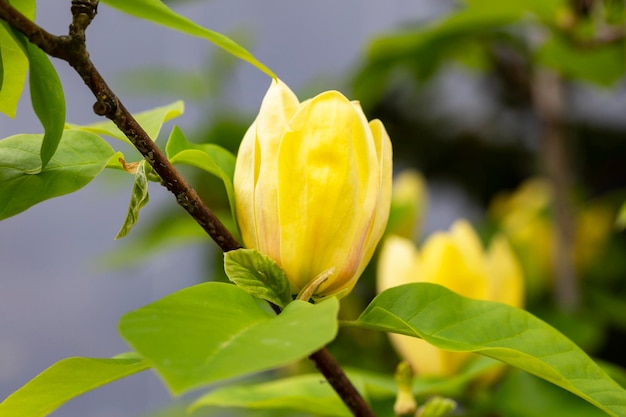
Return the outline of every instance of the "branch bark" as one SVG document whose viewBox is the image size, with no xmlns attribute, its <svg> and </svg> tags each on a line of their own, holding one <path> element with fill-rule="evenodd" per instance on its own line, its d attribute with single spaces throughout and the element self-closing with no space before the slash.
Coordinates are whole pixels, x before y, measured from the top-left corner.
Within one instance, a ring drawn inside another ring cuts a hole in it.
<svg viewBox="0 0 626 417">
<path fill-rule="evenodd" d="M 574 250 L 573 246 L 575 231 L 571 200 L 570 202 L 572 185 L 568 140 L 565 122 L 565 103 L 563 82 L 558 75 L 547 69 L 537 68 L 533 78 L 533 104 L 541 125 L 541 135 L 543 166 L 551 187 L 553 212 L 555 224 L 553 231 L 553 254 L 552 258 L 555 281 L 555 293 L 558 306 L 565 311 L 573 311 L 579 306 L 580 298 L 573 257 Z"/>
<path fill-rule="evenodd" d="M 177 201 L 209 235 L 224 252 L 241 248 L 240 244 L 209 208 L 204 203 L 196 192 L 180 174 L 130 113 L 108 85 L 90 59 L 86 46 L 85 31 L 97 12 L 98 0 L 73 0 L 71 9 L 72 17 L 68 35 L 62 36 L 52 35 L 23 15 L 9 4 L 8 0 L 0 0 L 0 18 L 25 35 L 33 43 L 49 55 L 66 61 L 80 76 L 97 99 L 93 107 L 95 113 L 108 118 L 123 132 L 161 178 L 164 185 L 175 197 Z M 335 359 L 326 349 L 313 353 L 310 358 L 356 417 L 371 417 L 376 415 L 349 380 Z"/>
</svg>

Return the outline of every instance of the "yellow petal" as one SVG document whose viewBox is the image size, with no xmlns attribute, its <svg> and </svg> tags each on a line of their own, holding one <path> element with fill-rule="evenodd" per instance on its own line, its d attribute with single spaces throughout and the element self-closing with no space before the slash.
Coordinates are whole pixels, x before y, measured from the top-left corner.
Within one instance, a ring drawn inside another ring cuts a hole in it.
<svg viewBox="0 0 626 417">
<path fill-rule="evenodd" d="M 492 240 L 487 257 L 489 272 L 489 277 L 491 288 L 490 300 L 501 302 L 517 307 L 522 307 L 524 300 L 524 281 L 521 268 L 506 239 L 502 236 L 497 236 Z"/>
<path fill-rule="evenodd" d="M 271 235 L 267 229 L 267 221 L 259 222 L 258 206 L 267 205 L 267 212 L 276 213 L 275 206 L 275 181 L 267 177 L 267 172 L 276 167 L 276 156 L 279 142 L 290 118 L 297 110 L 299 103 L 292 91 L 280 80 L 274 79 L 263 100 L 258 116 L 246 133 L 240 146 L 236 163 L 234 181 L 236 213 L 240 230 L 245 246 L 259 249 L 267 253 L 268 239 Z M 260 175 L 265 176 L 261 179 L 262 187 L 268 182 L 273 182 L 266 192 L 258 192 Z M 273 217 L 277 219 L 277 213 Z"/>
<path fill-rule="evenodd" d="M 385 231 L 389 216 L 391 203 L 392 187 L 392 148 L 390 139 L 382 123 L 378 120 L 373 120 L 369 124 L 376 150 L 380 170 L 378 186 L 378 195 L 376 207 L 373 219 L 370 222 L 370 227 L 366 237 L 365 250 L 361 258 L 359 267 L 353 277 L 352 282 L 346 286 L 350 290 L 355 285 L 357 280 L 371 259 L 378 244 Z M 340 286 L 346 285 L 339 280 L 335 280 L 326 290 L 333 291 Z M 355 106 L 360 113 L 360 106 L 355 105 Z M 365 120 L 364 116 L 361 111 L 362 119 Z"/>
<path fill-rule="evenodd" d="M 463 352 L 452 352 L 442 350 L 431 345 L 422 339 L 396 334 L 389 333 L 390 339 L 393 345 L 396 349 L 401 357 L 411 364 L 416 376 L 423 377 L 435 376 L 440 377 L 453 375 L 459 370 L 471 355 L 471 353 Z"/>
<path fill-rule="evenodd" d="M 486 271 L 475 268 L 474 261 L 468 263 L 460 247 L 456 243 L 449 234 L 441 233 L 435 233 L 424 244 L 421 257 L 422 261 L 418 276 L 421 281 L 437 283 L 465 296 L 478 299 L 485 299 L 488 295 L 488 285 Z"/>
<path fill-rule="evenodd" d="M 279 150 L 278 171 L 278 199 L 282 265 L 298 290 L 319 273 L 332 267 L 336 268 L 335 275 L 328 280 L 338 287 L 352 278 L 359 267 L 379 194 L 379 165 L 373 139 L 369 127 L 350 102 L 338 92 L 330 91 L 319 95 L 301 106 L 290 122 L 291 130 L 285 133 Z"/>
<path fill-rule="evenodd" d="M 485 254 L 482 243 L 470 223 L 467 220 L 461 219 L 454 222 L 450 228 L 449 235 L 459 251 L 464 260 L 466 267 L 474 273 L 486 277 L 487 272 L 485 262 Z"/>
<path fill-rule="evenodd" d="M 256 136 L 256 123 L 253 123 L 247 131 L 239 147 L 234 175 L 235 211 L 240 232 L 245 246 L 251 248 L 258 248 L 257 226 L 255 219 L 255 185 L 256 181 L 255 168 L 257 164 L 256 160 L 258 155 Z"/>
<path fill-rule="evenodd" d="M 289 121 L 296 112 L 299 106 L 298 100 L 294 93 L 280 80 L 274 80 L 263 100 L 259 114 L 256 120 L 257 156 L 255 167 L 256 171 L 254 205 L 256 209 L 254 214 L 257 237 L 257 249 L 275 259 L 280 265 L 280 243 L 279 236 L 276 232 L 279 219 L 277 197 L 277 188 L 278 152 L 283 135 L 289 127 Z"/>
<path fill-rule="evenodd" d="M 381 292 L 389 288 L 417 281 L 416 280 L 416 270 L 418 259 L 418 253 L 416 247 L 410 240 L 396 236 L 390 236 L 385 239 L 381 249 L 378 262 L 377 281 L 377 291 Z"/>
</svg>

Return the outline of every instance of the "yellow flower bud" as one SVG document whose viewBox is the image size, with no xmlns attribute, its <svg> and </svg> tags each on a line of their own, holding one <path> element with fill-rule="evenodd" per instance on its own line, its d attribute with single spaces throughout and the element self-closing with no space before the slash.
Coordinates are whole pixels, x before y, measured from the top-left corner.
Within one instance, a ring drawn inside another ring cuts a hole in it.
<svg viewBox="0 0 626 417">
<path fill-rule="evenodd" d="M 426 184 L 424 178 L 418 171 L 412 169 L 408 169 L 401 172 L 394 178 L 393 182 L 391 206 L 389 221 L 387 225 L 386 234 L 393 234 L 409 238 L 421 236 L 421 228 L 426 209 L 428 198 L 428 194 Z"/>
<path fill-rule="evenodd" d="M 413 282 L 429 282 L 444 286 L 460 294 L 471 298 L 503 302 L 518 307 L 522 305 L 524 289 L 521 269 L 512 251 L 504 238 L 496 237 L 491 243 L 489 250 L 486 254 L 478 237 L 468 222 L 461 220 L 454 223 L 448 232 L 435 233 L 427 239 L 420 252 L 410 240 L 394 236 L 386 239 L 381 251 L 378 267 L 378 290 L 383 291 L 391 287 Z M 418 376 L 448 376 L 458 371 L 472 354 L 468 353 L 443 351 L 420 339 L 396 334 L 390 334 L 391 341 L 401 357 L 409 362 Z"/>
<path fill-rule="evenodd" d="M 274 80 L 263 100 L 258 116 L 245 135 L 239 150 L 234 177 L 236 216 L 245 247 L 256 249 L 274 259 L 285 271 L 290 281 L 292 293 L 297 294 L 311 286 L 316 277 L 328 276 L 311 294 L 316 298 L 334 295 L 345 296 L 353 287 L 372 255 L 384 231 L 388 217 L 391 195 L 391 142 L 381 122 L 376 119 L 368 123 L 359 103 L 350 101 L 337 91 L 327 91 L 301 103 L 287 86 L 279 80 Z"/>
</svg>

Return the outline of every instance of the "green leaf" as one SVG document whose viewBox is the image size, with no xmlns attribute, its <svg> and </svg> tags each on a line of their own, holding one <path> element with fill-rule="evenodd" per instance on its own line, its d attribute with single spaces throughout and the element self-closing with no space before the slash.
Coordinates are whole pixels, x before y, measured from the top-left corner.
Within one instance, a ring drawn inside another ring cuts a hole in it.
<svg viewBox="0 0 626 417">
<path fill-rule="evenodd" d="M 64 131 L 57 151 L 43 171 L 38 174 L 29 174 L 32 170 L 40 165 L 39 151 L 43 140 L 43 134 L 23 134 L 13 136 L 0 140 L 0 220 L 17 214 L 42 201 L 76 191 L 87 184 L 102 171 L 115 151 L 104 140 L 88 132 L 74 131 Z"/>
<path fill-rule="evenodd" d="M 613 416 L 626 416 L 626 391 L 614 381 L 576 345 L 552 327 L 525 311 L 503 304 L 466 298 L 438 285 L 426 283 L 415 283 L 392 288 L 378 295 L 366 309 L 355 323 L 362 327 L 420 337 L 435 346 L 446 350 L 474 352 L 497 359 L 538 376 L 579 396 Z"/>
<path fill-rule="evenodd" d="M 257 300 L 235 285 L 222 283 L 210 282 L 184 289 L 151 304 L 123 316 L 120 322 L 120 334 L 137 352 L 150 361 L 171 390 L 176 394 L 203 385 L 292 363 L 309 355 L 334 339 L 337 329 L 338 302 L 335 298 L 315 305 L 303 302 L 293 302 L 277 317 Z"/>
<path fill-rule="evenodd" d="M 146 161 L 143 160 L 139 162 L 135 176 L 127 215 L 123 224 L 115 239 L 118 239 L 126 236 L 135 225 L 139 218 L 139 211 L 149 202 L 148 185 L 148 180 L 146 176 Z"/>
<path fill-rule="evenodd" d="M 626 67 L 624 63 L 626 59 L 626 52 L 623 44 L 619 43 L 598 48 L 584 50 L 575 46 L 563 39 L 553 37 L 544 44 L 537 52 L 535 58 L 538 64 L 553 68 L 565 77 L 570 79 L 586 81 L 600 86 L 609 87 L 621 80 L 626 72 Z"/>
<path fill-rule="evenodd" d="M 501 384 L 498 395 L 495 397 L 498 414 L 509 417 L 606 417 L 606 413 L 568 392 L 529 374 L 518 370 L 514 370 L 508 374 Z"/>
<path fill-rule="evenodd" d="M 222 387 L 216 389 L 201 397 L 190 406 L 190 411 L 195 411 L 200 408 L 208 406 L 221 407 L 235 407 L 251 409 L 287 409 L 322 416 L 348 417 L 352 415 L 350 411 L 341 400 L 337 394 L 321 374 L 306 374 L 264 383 Z"/>
<path fill-rule="evenodd" d="M 451 399 L 438 396 L 436 396 L 428 399 L 425 404 L 419 407 L 418 412 L 419 417 L 444 417 L 448 415 L 452 412 L 457 408 L 456 402 Z"/>
<path fill-rule="evenodd" d="M 3 73 L 2 82 L 0 82 L 0 111 L 11 118 L 15 117 L 18 103 L 24 88 L 28 67 L 28 58 L 18 42 L 14 37 L 11 30 L 4 21 L 0 21 L 0 45 L 2 45 L 0 52 L 3 65 Z M 35 19 L 36 0 L 22 0 L 11 4 L 23 13 L 27 18 Z"/>
<path fill-rule="evenodd" d="M 177 101 L 168 105 L 159 107 L 146 111 L 138 113 L 133 115 L 137 121 L 142 127 L 153 141 L 156 140 L 164 123 L 183 114 L 184 110 L 184 103 L 181 101 Z M 87 131 L 99 135 L 105 135 L 125 142 L 130 143 L 126 136 L 118 129 L 112 121 L 105 121 L 82 126 L 67 123 L 65 128 Z"/>
<path fill-rule="evenodd" d="M 621 206 L 617 215 L 617 217 L 615 223 L 615 227 L 620 230 L 624 230 L 626 227 L 626 202 L 624 202 Z"/>
<path fill-rule="evenodd" d="M 219 33 L 205 28 L 195 23 L 189 19 L 174 12 L 159 0 L 104 0 L 105 3 L 126 13 L 170 28 L 187 34 L 196 37 L 205 39 L 235 56 L 251 64 L 269 76 L 274 78 L 276 77 L 272 71 L 262 63 L 255 58 L 251 53 L 228 37 Z"/>
<path fill-rule="evenodd" d="M 92 358 L 75 357 L 61 360 L 38 375 L 21 388 L 5 399 L 0 405 L 0 414 L 4 417 L 42 417 L 49 414 L 68 401 L 91 390 L 120 379 L 145 370 L 149 368 L 148 362 L 140 358 Z"/>
<path fill-rule="evenodd" d="M 285 273 L 274 260 L 254 249 L 240 249 L 224 253 L 224 263 L 225 271 L 229 279 L 252 296 L 266 300 L 282 308 L 283 308 L 292 301 L 289 281 Z"/>
<path fill-rule="evenodd" d="M 66 112 L 65 100 L 61 82 L 55 69 L 45 52 L 29 42 L 25 36 L 15 31 L 16 37 L 21 43 L 28 56 L 30 66 L 29 83 L 32 107 L 39 120 L 44 128 L 44 136 L 40 152 L 41 166 L 32 173 L 41 172 L 49 162 L 56 150 L 63 134 Z"/>
<path fill-rule="evenodd" d="M 215 144 L 194 144 L 188 141 L 180 129 L 176 125 L 171 133 L 166 146 L 166 153 L 172 164 L 184 164 L 201 169 L 221 179 L 224 184 L 229 202 L 233 218 L 235 218 L 235 209 L 233 180 L 236 157 L 227 150 Z"/>
</svg>

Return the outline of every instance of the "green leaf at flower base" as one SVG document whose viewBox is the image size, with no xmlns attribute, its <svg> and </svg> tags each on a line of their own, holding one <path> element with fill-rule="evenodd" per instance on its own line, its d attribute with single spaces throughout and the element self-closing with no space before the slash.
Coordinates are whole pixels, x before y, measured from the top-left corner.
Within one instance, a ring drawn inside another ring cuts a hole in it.
<svg viewBox="0 0 626 417">
<path fill-rule="evenodd" d="M 195 167 L 203 170 L 221 179 L 224 184 L 231 210 L 231 215 L 235 218 L 234 210 L 235 206 L 234 201 L 234 195 L 233 180 L 236 157 L 227 150 L 215 144 L 194 144 L 188 141 L 181 130 L 176 125 L 171 133 L 166 146 L 166 153 L 168 157 L 173 164 L 183 164 Z"/>
<path fill-rule="evenodd" d="M 148 180 L 146 176 L 146 161 L 143 160 L 139 162 L 135 176 L 127 215 L 123 224 L 115 239 L 118 239 L 126 236 L 135 225 L 139 218 L 139 212 L 149 201 L 148 184 Z"/>
<path fill-rule="evenodd" d="M 68 401 L 89 391 L 109 383 L 145 370 L 149 368 L 148 362 L 138 357 L 96 358 L 75 357 L 62 360 L 53 365 L 38 375 L 8 397 L 0 405 L 0 417 L 42 417 L 46 416 Z"/>
<path fill-rule="evenodd" d="M 174 12 L 159 0 L 104 0 L 105 3 L 126 13 L 170 28 L 187 34 L 196 37 L 205 39 L 235 56 L 251 64 L 269 76 L 275 78 L 275 76 L 271 70 L 255 58 L 251 53 L 228 37 L 219 33 L 205 28 L 197 24 L 191 20 Z"/>
<path fill-rule="evenodd" d="M 290 364 L 309 355 L 334 339 L 337 329 L 338 301 L 334 298 L 315 305 L 304 302 L 291 302 L 278 317 L 245 291 L 232 284 L 210 282 L 184 289 L 123 316 L 119 326 L 121 335 L 135 350 L 149 361 L 175 394 L 206 384 Z"/>
<path fill-rule="evenodd" d="M 284 409 L 321 416 L 348 417 L 352 415 L 350 411 L 326 380 L 319 374 L 306 374 L 263 383 L 221 387 L 214 390 L 202 396 L 190 406 L 190 411 L 194 412 L 200 408 L 209 406 L 216 407 L 224 407 L 273 410 Z M 362 385 L 358 391 L 364 392 Z"/>
<path fill-rule="evenodd" d="M 435 346 L 446 350 L 474 352 L 497 359 L 540 377 L 579 396 L 613 416 L 626 416 L 626 391 L 612 379 L 578 347 L 554 328 L 525 311 L 503 304 L 466 298 L 438 285 L 426 283 L 413 283 L 389 289 L 378 295 L 354 324 L 367 328 L 419 337 Z"/>
<path fill-rule="evenodd" d="M 65 130 L 63 134 L 58 149 L 44 170 L 36 175 L 30 173 L 41 164 L 39 153 L 43 139 L 42 134 L 23 134 L 13 136 L 0 140 L 0 220 L 17 214 L 42 201 L 76 191 L 86 185 L 102 171 L 115 151 L 103 140 L 97 136 L 87 132 Z"/>
<path fill-rule="evenodd" d="M 177 101 L 168 105 L 159 107 L 139 113 L 133 114 L 134 117 L 153 141 L 156 140 L 164 123 L 183 114 L 184 110 L 184 103 L 181 101 Z M 128 139 L 115 125 L 112 121 L 104 121 L 86 125 L 82 125 L 66 124 L 66 128 L 87 131 L 99 135 L 105 135 L 125 142 L 130 143 Z"/>
<path fill-rule="evenodd" d="M 64 94 L 61 82 L 55 69 L 45 52 L 38 47 L 30 43 L 26 37 L 19 32 L 14 31 L 15 37 L 21 44 L 28 57 L 30 66 L 29 83 L 32 107 L 39 120 L 44 128 L 44 137 L 40 151 L 41 165 L 32 172 L 37 173 L 44 169 L 54 154 L 61 139 L 64 128 L 66 111 Z"/>
<path fill-rule="evenodd" d="M 224 253 L 224 263 L 225 271 L 229 279 L 252 296 L 266 300 L 282 308 L 286 307 L 292 300 L 289 281 L 284 271 L 269 257 L 253 249 L 240 249 Z"/>
<path fill-rule="evenodd" d="M 0 58 L 3 68 L 3 76 L 0 85 L 0 111 L 10 117 L 15 117 L 18 103 L 23 91 L 28 70 L 28 58 L 19 43 L 14 37 L 12 31 L 4 21 L 0 21 L 0 44 L 2 47 L 0 50 Z M 12 2 L 12 6 L 19 10 L 22 14 L 31 19 L 35 18 L 36 0 L 21 0 L 16 2 Z"/>
</svg>

